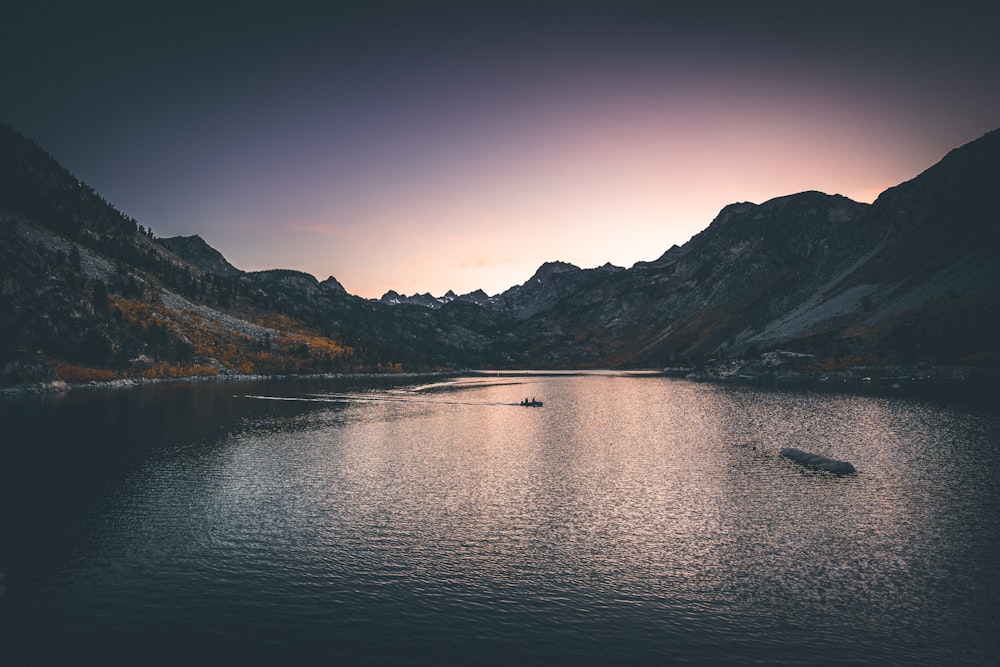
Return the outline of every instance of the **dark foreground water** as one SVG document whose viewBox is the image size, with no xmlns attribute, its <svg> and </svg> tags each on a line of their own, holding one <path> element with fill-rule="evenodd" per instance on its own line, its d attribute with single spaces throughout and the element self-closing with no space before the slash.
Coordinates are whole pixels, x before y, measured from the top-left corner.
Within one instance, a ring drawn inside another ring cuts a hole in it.
<svg viewBox="0 0 1000 667">
<path fill-rule="evenodd" d="M 175 386 L 1 403 L 0 522 L 0 664 L 896 664 L 995 664 L 1000 651 L 1000 417 L 993 409 L 922 401 L 711 386 L 652 376 L 600 375 L 466 378 L 429 385 L 340 383 Z M 789 445 L 854 462 L 859 475 L 843 479 L 810 472 L 776 455 Z M 510 406 L 528 396 L 545 401 L 543 409 Z"/>
</svg>

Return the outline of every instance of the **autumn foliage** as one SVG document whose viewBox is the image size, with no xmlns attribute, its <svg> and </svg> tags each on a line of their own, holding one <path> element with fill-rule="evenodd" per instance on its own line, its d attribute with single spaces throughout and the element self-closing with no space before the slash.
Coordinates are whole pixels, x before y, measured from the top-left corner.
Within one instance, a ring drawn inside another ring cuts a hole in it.
<svg viewBox="0 0 1000 667">
<path fill-rule="evenodd" d="M 302 373 L 360 370 L 354 358 L 353 350 L 340 342 L 319 334 L 299 321 L 282 314 L 273 314 L 239 317 L 248 325 L 240 330 L 225 324 L 234 320 L 210 320 L 194 309 L 179 313 L 160 303 L 108 295 L 109 307 L 128 325 L 141 332 L 145 340 L 162 338 L 164 349 L 175 350 L 176 359 L 162 359 L 153 355 L 157 359 L 139 367 L 133 367 L 121 373 L 152 378 L 167 378 L 218 374 L 220 370 L 245 374 Z M 82 369 L 74 367 L 66 372 L 74 378 L 96 379 L 97 369 Z M 388 362 L 373 369 L 388 372 L 401 372 L 401 364 Z M 108 370 L 109 379 L 121 374 Z"/>
<path fill-rule="evenodd" d="M 120 378 L 120 374 L 113 370 L 93 368 L 65 363 L 56 362 L 52 365 L 61 379 L 67 382 L 109 381 Z"/>
</svg>

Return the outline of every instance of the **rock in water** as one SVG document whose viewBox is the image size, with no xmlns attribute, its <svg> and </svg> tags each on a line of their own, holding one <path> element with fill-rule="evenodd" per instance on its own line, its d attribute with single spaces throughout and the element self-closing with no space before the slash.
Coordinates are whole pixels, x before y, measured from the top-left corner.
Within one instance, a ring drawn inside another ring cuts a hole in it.
<svg viewBox="0 0 1000 667">
<path fill-rule="evenodd" d="M 780 456 L 790 459 L 802 465 L 816 469 L 826 471 L 838 475 L 845 475 L 856 474 L 856 470 L 852 464 L 844 461 L 840 461 L 819 455 L 805 452 L 796 448 L 785 448 L 780 451 Z"/>
</svg>

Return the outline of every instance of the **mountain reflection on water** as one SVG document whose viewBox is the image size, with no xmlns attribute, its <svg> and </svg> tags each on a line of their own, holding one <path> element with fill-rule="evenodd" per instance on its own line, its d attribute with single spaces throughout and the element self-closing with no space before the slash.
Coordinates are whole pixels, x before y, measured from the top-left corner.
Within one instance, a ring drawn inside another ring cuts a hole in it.
<svg viewBox="0 0 1000 667">
<path fill-rule="evenodd" d="M 437 664 L 483 662 L 626 664 L 991 664 L 997 654 L 1000 625 L 1000 477 L 996 471 L 1000 416 L 992 410 L 924 401 L 713 386 L 645 374 L 481 375 L 422 383 L 406 380 L 187 385 L 2 403 L 3 444 L 0 639 L 22 663 L 68 663 L 86 657 L 108 662 L 276 664 L 315 663 Z M 840 478 L 812 471 L 777 456 L 782 447 L 797 447 L 854 463 L 859 474 Z M 526 396 L 545 401 L 541 410 L 516 406 Z"/>
</svg>

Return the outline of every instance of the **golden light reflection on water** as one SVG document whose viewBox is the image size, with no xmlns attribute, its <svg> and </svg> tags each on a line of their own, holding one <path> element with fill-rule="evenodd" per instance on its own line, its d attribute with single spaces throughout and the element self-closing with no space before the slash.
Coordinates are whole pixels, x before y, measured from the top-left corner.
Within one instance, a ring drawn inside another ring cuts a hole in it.
<svg viewBox="0 0 1000 667">
<path fill-rule="evenodd" d="M 400 652 L 431 644 L 449 658 L 461 657 L 472 644 L 484 650 L 603 662 L 622 654 L 695 661 L 709 655 L 725 662 L 823 662 L 835 648 L 838 661 L 933 662 L 967 652 L 971 662 L 984 655 L 1000 586 L 990 560 L 1000 534 L 997 480 L 977 456 L 1000 428 L 995 417 L 962 413 L 930 403 L 703 385 L 654 376 L 606 373 L 479 377 L 408 388 L 274 395 L 282 401 L 233 398 L 254 410 L 216 437 L 152 449 L 94 517 L 78 527 L 80 553 L 60 576 L 40 576 L 36 587 L 57 586 L 52 599 L 95 597 L 93 604 L 114 615 L 115 604 L 148 606 L 160 625 L 180 624 L 190 608 L 209 608 L 208 627 L 228 617 L 246 645 L 262 646 L 238 627 L 271 627 L 310 646 L 336 645 L 353 657 L 400 658 L 383 640 L 389 627 Z M 809 471 L 776 455 L 789 445 L 853 462 L 859 474 L 844 479 Z M 114 586 L 80 592 L 108 571 L 115 572 Z M 530 396 L 544 401 L 544 408 L 523 408 L 516 403 Z M 99 565 L 74 577 L 79 562 Z"/>
</svg>

